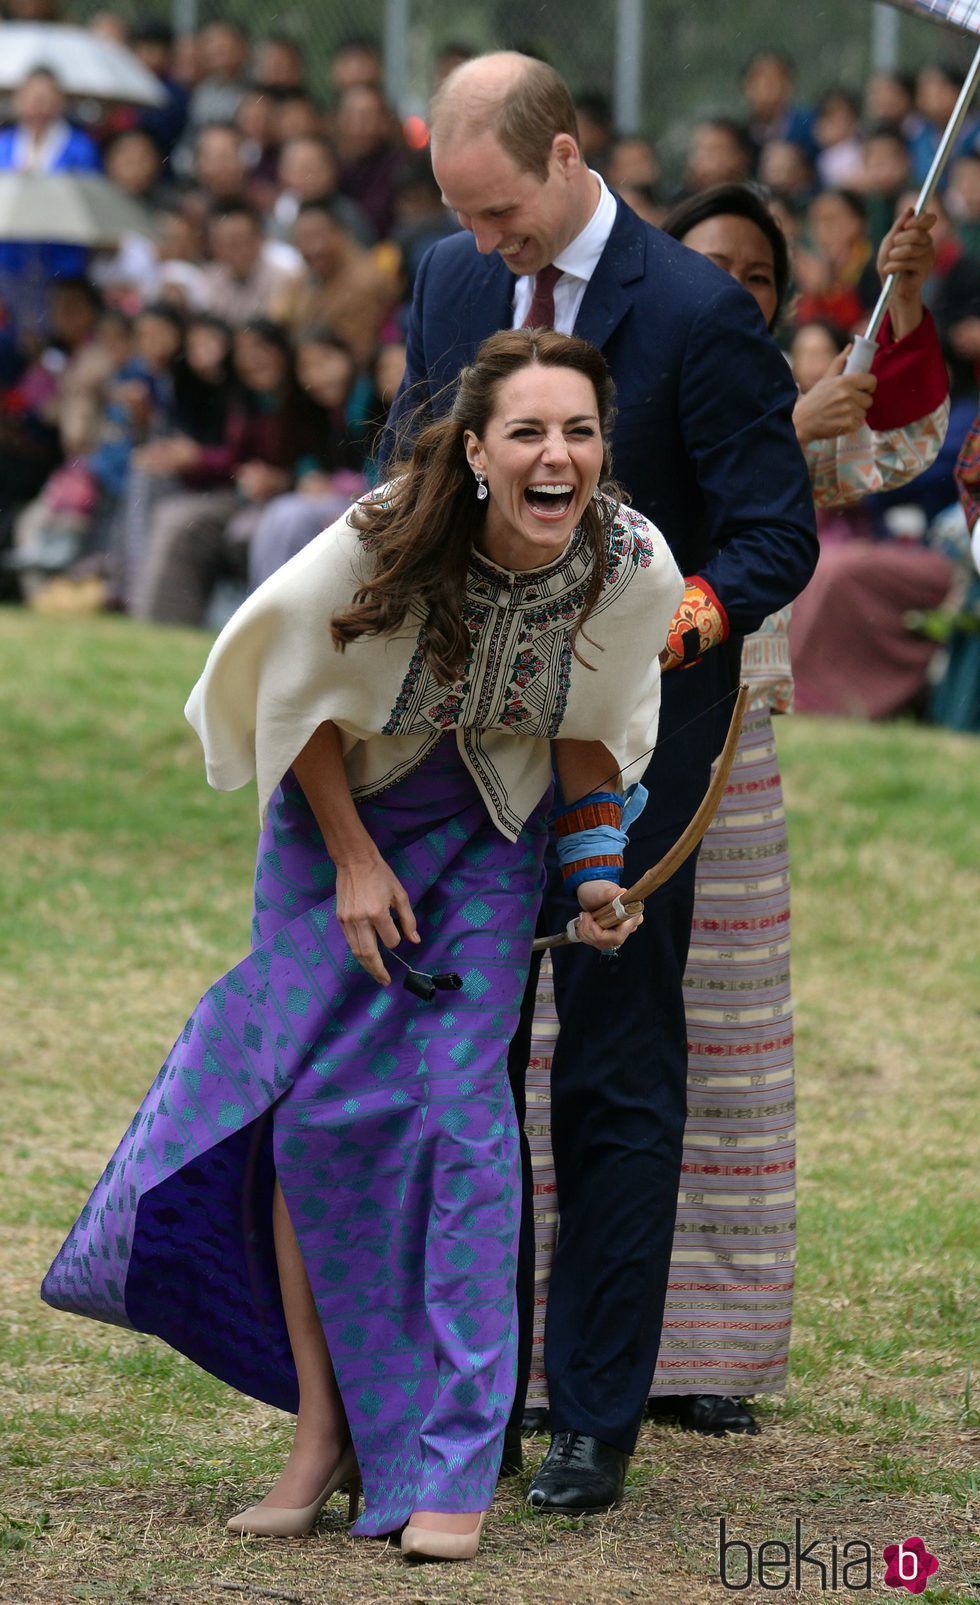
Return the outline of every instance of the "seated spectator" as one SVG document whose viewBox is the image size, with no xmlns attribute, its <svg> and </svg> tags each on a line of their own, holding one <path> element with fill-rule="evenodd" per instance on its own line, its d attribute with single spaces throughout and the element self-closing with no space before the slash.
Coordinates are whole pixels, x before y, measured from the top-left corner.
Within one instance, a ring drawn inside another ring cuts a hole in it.
<svg viewBox="0 0 980 1605">
<path fill-rule="evenodd" d="M 301 204 L 293 231 L 293 242 L 304 261 L 306 274 L 279 299 L 272 313 L 296 334 L 311 327 L 327 325 L 350 347 L 359 366 L 366 365 L 378 341 L 384 323 L 398 300 L 399 286 L 341 226 L 329 202 L 308 201 Z"/>
<path fill-rule="evenodd" d="M 296 355 L 297 379 L 314 406 L 313 418 L 318 420 L 315 451 L 296 464 L 295 492 L 274 498 L 268 505 L 250 543 L 248 566 L 249 590 L 254 589 L 344 511 L 369 485 L 364 472 L 365 448 L 349 409 L 358 373 L 351 352 L 327 330 L 315 330 L 299 339 Z"/>
<path fill-rule="evenodd" d="M 812 159 L 817 154 L 812 128 L 814 114 L 807 108 L 794 104 L 795 65 L 789 55 L 777 50 L 765 49 L 755 53 L 744 68 L 741 83 L 742 92 L 746 105 L 748 134 L 757 156 L 771 139 L 783 139 L 801 145 Z"/>
<path fill-rule="evenodd" d="M 837 324 L 849 332 L 860 326 L 877 298 L 879 284 L 871 242 L 868 237 L 866 209 L 862 198 L 854 192 L 841 190 L 818 194 L 810 204 L 807 214 L 808 248 L 797 249 L 792 269 L 800 293 L 795 320 L 801 322 L 823 319 Z"/>
<path fill-rule="evenodd" d="M 329 71 L 330 90 L 339 98 L 349 88 L 365 86 L 377 88 L 382 85 L 384 77 L 384 66 L 380 43 L 374 38 L 367 35 L 349 37 L 338 45 L 331 61 Z"/>
<path fill-rule="evenodd" d="M 377 237 L 374 228 L 356 202 L 338 191 L 338 164 L 330 143 L 321 135 L 302 135 L 286 140 L 280 147 L 277 172 L 278 192 L 271 214 L 272 229 L 277 237 L 289 238 L 302 202 L 312 200 L 329 200 L 334 214 L 347 233 L 365 247 L 373 246 Z"/>
<path fill-rule="evenodd" d="M 86 451 L 69 459 L 49 477 L 39 497 L 19 515 L 14 530 L 25 595 L 32 595 L 45 575 L 67 567 L 84 555 L 108 548 L 112 523 L 125 491 L 131 453 L 135 446 L 159 428 L 166 427 L 172 409 L 174 372 L 183 342 L 183 320 L 173 307 L 153 304 L 142 311 L 134 322 L 132 353 L 106 381 L 104 404 L 93 444 Z"/>
<path fill-rule="evenodd" d="M 228 466 L 222 455 L 233 401 L 232 330 L 220 317 L 198 313 L 187 320 L 183 359 L 176 367 L 171 428 L 132 452 L 124 515 L 116 537 L 114 576 L 116 596 L 126 611 L 132 611 L 138 577 L 143 568 L 156 509 L 163 500 L 187 490 L 199 490 L 226 485 Z"/>
<path fill-rule="evenodd" d="M 0 170 L 37 173 L 98 171 L 100 165 L 98 151 L 88 135 L 65 120 L 65 97 L 55 75 L 43 67 L 30 72 L 13 94 L 14 124 L 0 129 Z M 87 248 L 70 244 L 0 240 L 0 294 L 13 321 L 26 329 L 43 324 L 46 282 L 54 278 L 84 276 L 88 261 Z"/>
<path fill-rule="evenodd" d="M 911 160 L 905 140 L 897 123 L 883 123 L 872 127 L 863 141 L 861 169 L 852 187 L 863 195 L 868 210 L 868 231 L 873 245 L 876 250 L 892 225 L 899 199 L 910 183 Z"/>
<path fill-rule="evenodd" d="M 819 148 L 815 164 L 821 187 L 833 189 L 848 188 L 858 177 L 864 163 L 859 129 L 860 109 L 857 96 L 842 88 L 832 88 L 824 93 L 817 104 L 812 133 Z"/>
<path fill-rule="evenodd" d="M 212 488 L 178 494 L 160 501 L 153 516 L 145 562 L 135 581 L 134 613 L 159 622 L 202 626 L 216 582 L 231 579 L 244 586 L 248 546 L 266 503 L 292 488 L 297 464 L 317 448 L 310 404 L 296 382 L 290 346 L 282 328 L 268 321 L 256 321 L 235 332 L 233 367 L 237 386 L 222 445 L 201 450 L 196 466 L 213 478 L 223 475 L 223 483 Z"/>
<path fill-rule="evenodd" d="M 801 395 L 807 395 L 827 373 L 836 359 L 848 345 L 847 334 L 836 325 L 825 321 L 814 321 L 797 325 L 792 334 L 788 353 L 791 369 Z"/>
<path fill-rule="evenodd" d="M 333 134 L 340 172 L 338 187 L 342 193 L 357 202 L 370 221 L 380 239 L 387 238 L 393 222 L 397 187 L 405 163 L 405 154 L 396 119 L 379 88 L 359 84 L 344 90 L 334 115 Z"/>
<path fill-rule="evenodd" d="M 966 256 L 973 260 L 980 260 L 980 152 L 970 151 L 962 154 L 953 162 L 945 202 L 956 236 L 962 245 Z"/>
<path fill-rule="evenodd" d="M 818 522 L 822 551 L 814 578 L 794 606 L 789 635 L 798 710 L 878 718 L 898 712 L 921 693 L 934 645 L 909 633 L 904 622 L 908 609 L 936 607 L 948 591 L 953 572 L 949 559 L 913 540 L 872 541 L 869 503 L 863 503 L 858 519 L 837 517 Z M 920 296 L 931 266 L 929 251 L 920 245 L 915 259 L 895 256 L 912 216 L 909 208 L 883 244 L 878 262 L 883 277 L 904 261 L 872 376 L 844 376 L 842 354 L 832 358 L 824 378 L 812 359 L 805 373 L 814 379 L 793 416 L 810 462 L 818 504 L 822 479 L 830 477 L 847 493 L 834 501 L 854 503 L 860 492 L 902 486 L 889 494 L 906 506 L 918 499 L 920 485 L 935 474 L 941 459 L 949 411 L 947 378 L 931 320 Z M 855 430 L 853 409 L 841 429 L 828 429 L 828 420 L 857 406 L 864 410 L 864 422 Z M 812 339 L 797 350 L 804 359 L 816 356 Z M 877 377 L 878 391 L 858 389 Z M 797 416 L 806 405 L 808 413 L 804 428 Z M 926 469 L 916 478 L 909 474 L 917 465 Z M 921 415 L 909 422 L 910 405 Z"/>
<path fill-rule="evenodd" d="M 265 316 L 288 295 L 296 277 L 269 257 L 265 250 L 259 213 L 242 199 L 215 204 L 206 230 L 211 261 L 203 270 L 203 310 L 222 315 L 234 328 Z"/>
<path fill-rule="evenodd" d="M 189 123 L 191 132 L 195 133 L 207 125 L 232 122 L 247 87 L 248 35 L 240 25 L 226 18 L 208 24 L 199 32 L 198 49 L 201 75 L 190 94 Z"/>
<path fill-rule="evenodd" d="M 252 68 L 252 82 L 257 89 L 276 101 L 294 91 L 305 92 L 307 74 L 302 49 L 296 41 L 282 33 L 270 33 L 259 39 L 254 48 Z"/>
<path fill-rule="evenodd" d="M 816 173 L 806 150 L 803 146 L 787 140 L 772 140 L 764 148 L 759 159 L 758 180 L 769 189 L 771 193 L 780 197 L 797 215 L 804 210 L 813 196 L 817 187 Z"/>
<path fill-rule="evenodd" d="M 694 194 L 721 183 L 745 181 L 752 173 L 753 157 L 752 144 L 745 129 L 739 124 L 727 118 L 711 118 L 698 123 L 693 130 L 685 162 L 684 183 L 684 194 Z"/>
</svg>

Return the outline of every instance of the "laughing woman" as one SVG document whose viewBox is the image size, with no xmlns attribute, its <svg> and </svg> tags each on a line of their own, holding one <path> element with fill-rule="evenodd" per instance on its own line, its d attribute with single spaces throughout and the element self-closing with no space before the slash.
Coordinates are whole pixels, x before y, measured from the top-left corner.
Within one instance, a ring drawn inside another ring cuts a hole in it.
<svg viewBox="0 0 980 1605">
<path fill-rule="evenodd" d="M 619 946 L 637 921 L 603 932 L 589 912 L 616 895 L 622 847 L 620 773 L 653 743 L 659 707 L 658 650 L 684 586 L 659 532 L 602 491 L 613 396 L 601 355 L 577 339 L 526 329 L 493 335 L 462 375 L 452 413 L 421 431 L 412 456 L 381 495 L 363 500 L 261 587 L 219 636 L 188 706 L 215 787 L 231 790 L 256 777 L 263 825 L 255 878 L 253 950 L 200 1001 L 43 1284 L 49 1304 L 158 1336 L 236 1388 L 299 1415 L 292 1452 L 274 1489 L 228 1525 L 238 1532 L 305 1533 L 332 1492 L 363 1480 L 366 1508 L 356 1533 L 402 1532 L 403 1551 L 459 1559 L 474 1554 L 498 1472 L 516 1370 L 515 1263 L 520 1207 L 517 1132 L 504 1066 L 529 964 L 555 768 L 554 832 L 581 906 L 578 936 L 600 950 Z M 388 990 L 400 948 L 424 954 L 436 977 L 409 969 L 406 990 Z"/>
</svg>

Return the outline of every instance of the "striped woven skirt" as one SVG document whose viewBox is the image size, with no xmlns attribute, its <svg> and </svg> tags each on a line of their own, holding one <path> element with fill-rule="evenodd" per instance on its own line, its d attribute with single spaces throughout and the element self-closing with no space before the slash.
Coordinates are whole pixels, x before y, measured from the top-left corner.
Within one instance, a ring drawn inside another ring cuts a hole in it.
<svg viewBox="0 0 980 1605">
<path fill-rule="evenodd" d="M 688 1111 L 680 1192 L 661 1346 L 651 1393 L 740 1395 L 776 1391 L 785 1385 L 791 1320 L 795 1250 L 793 1041 L 789 965 L 790 931 L 788 849 L 781 786 L 770 714 L 751 712 L 745 722 L 730 783 L 700 852 L 692 941 L 685 980 L 689 1046 Z M 551 1058 L 558 1029 L 548 957 L 541 968 L 529 1070 L 527 1126 L 533 1161 L 536 1252 L 534 1339 L 528 1407 L 547 1405 L 543 1336 L 548 1281 L 559 1215 L 550 1147 L 549 1094 Z"/>
</svg>

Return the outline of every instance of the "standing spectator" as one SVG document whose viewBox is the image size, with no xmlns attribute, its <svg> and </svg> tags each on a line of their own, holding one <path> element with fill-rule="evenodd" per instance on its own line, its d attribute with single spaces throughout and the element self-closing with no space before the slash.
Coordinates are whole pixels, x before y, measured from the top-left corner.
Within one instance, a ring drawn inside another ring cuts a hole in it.
<svg viewBox="0 0 980 1605">
<path fill-rule="evenodd" d="M 915 110 L 915 81 L 913 75 L 897 71 L 880 71 L 871 75 L 865 83 L 864 106 L 865 121 L 872 126 L 883 123 L 897 126 L 905 137 L 911 135 L 920 123 Z"/>
<path fill-rule="evenodd" d="M 965 253 L 971 260 L 980 261 L 980 151 L 969 151 L 959 156 L 953 164 L 945 202 L 957 238 L 961 243 Z"/>
<path fill-rule="evenodd" d="M 766 49 L 753 54 L 743 71 L 741 86 L 747 110 L 748 133 L 758 154 L 772 138 L 787 139 L 804 147 L 812 158 L 817 154 L 813 133 L 813 114 L 809 109 L 793 103 L 795 83 L 795 65 L 788 54 L 774 49 Z"/>
<path fill-rule="evenodd" d="M 623 186 L 656 189 L 661 179 L 661 167 L 653 143 L 644 135 L 627 133 L 619 136 L 613 144 L 605 177 L 611 189 L 621 191 Z"/>
<path fill-rule="evenodd" d="M 322 135 L 304 135 L 286 140 L 280 148 L 277 174 L 279 190 L 272 212 L 272 228 L 277 237 L 287 238 L 290 234 L 302 203 L 311 200 L 329 200 L 334 214 L 343 228 L 363 246 L 370 247 L 376 242 L 376 232 L 355 200 L 338 192 L 338 164 L 330 143 Z"/>
<path fill-rule="evenodd" d="M 344 230 L 329 203 L 315 200 L 302 203 L 293 230 L 293 243 L 303 258 L 306 274 L 285 292 L 273 308 L 273 316 L 285 323 L 295 333 L 314 326 L 329 326 L 351 348 L 360 368 L 367 363 L 377 343 L 384 321 L 398 300 L 398 286 Z"/>
<path fill-rule="evenodd" d="M 858 98 L 849 91 L 841 88 L 832 88 L 822 95 L 817 105 L 812 133 L 820 150 L 816 158 L 816 168 L 822 188 L 846 188 L 858 179 L 864 161 L 859 129 L 860 109 Z"/>
<path fill-rule="evenodd" d="M 149 132 L 138 126 L 115 134 L 103 145 L 102 157 L 106 175 L 133 200 L 144 206 L 154 208 L 164 205 L 174 196 L 173 186 L 166 181 L 162 157 L 159 149 Z"/>
<path fill-rule="evenodd" d="M 174 32 L 170 24 L 158 18 L 150 18 L 135 25 L 130 36 L 130 47 L 147 68 L 155 75 L 166 93 L 166 102 L 163 106 L 138 108 L 135 113 L 136 123 L 150 134 L 164 159 L 169 157 L 181 139 L 188 119 L 189 107 L 188 91 L 175 74 Z"/>
<path fill-rule="evenodd" d="M 398 187 L 396 199 L 396 214 L 390 242 L 398 248 L 401 273 L 406 285 L 406 294 L 411 295 L 416 275 L 429 248 L 439 240 L 456 231 L 459 224 L 445 206 L 427 156 L 417 156 L 410 159 Z"/>
<path fill-rule="evenodd" d="M 965 72 L 951 62 L 936 62 L 920 67 L 916 79 L 916 105 L 921 121 L 909 138 L 914 180 L 919 186 L 923 182 L 938 148 L 939 142 L 953 111 L 965 78 Z M 954 145 L 954 153 L 958 154 L 972 147 L 980 130 L 980 122 L 975 115 L 968 115 Z M 940 188 L 945 189 L 949 174 L 948 167 L 940 181 Z"/>
<path fill-rule="evenodd" d="M 249 39 L 241 25 L 226 19 L 209 23 L 201 30 L 198 44 L 202 76 L 191 92 L 189 110 L 190 127 L 193 133 L 209 124 L 233 121 L 247 86 L 246 69 L 249 51 Z"/>
<path fill-rule="evenodd" d="M 321 137 L 324 130 L 324 119 L 321 111 L 314 99 L 307 92 L 289 91 L 277 98 L 276 105 L 278 138 L 281 147 L 288 140 L 301 137 Z"/>
<path fill-rule="evenodd" d="M 359 204 L 382 240 L 388 236 L 394 218 L 395 196 L 405 159 L 404 149 L 397 133 L 397 123 L 380 90 L 365 84 L 346 89 L 338 105 L 334 122 L 334 137 L 340 165 L 339 190 Z"/>
<path fill-rule="evenodd" d="M 809 204 L 817 187 L 817 176 L 812 162 L 803 146 L 788 140 L 774 139 L 765 146 L 761 154 L 758 167 L 758 180 L 798 215 Z"/>
<path fill-rule="evenodd" d="M 364 35 L 350 37 L 340 44 L 334 54 L 329 71 L 330 88 L 338 98 L 349 88 L 365 86 L 380 88 L 384 75 L 383 60 L 380 45 L 374 37 Z"/>
<path fill-rule="evenodd" d="M 279 33 L 269 33 L 256 42 L 253 59 L 252 82 L 258 90 L 275 100 L 292 91 L 306 92 L 306 67 L 300 46 L 289 36 Z"/>
<path fill-rule="evenodd" d="M 261 222 L 258 213 L 244 200 L 219 203 L 213 208 L 208 226 L 208 239 L 211 261 L 203 270 L 204 292 L 203 310 L 222 316 L 234 327 L 268 316 L 272 307 L 288 294 L 296 276 L 264 254 Z"/>
<path fill-rule="evenodd" d="M 582 153 L 589 166 L 606 174 L 614 137 L 614 122 L 611 103 L 608 96 L 596 89 L 589 89 L 576 94 L 575 105 Z"/>
<path fill-rule="evenodd" d="M 26 173 L 93 172 L 100 168 L 98 153 L 91 137 L 65 120 L 65 97 L 54 74 L 43 67 L 30 72 L 13 95 L 14 125 L 0 129 L 0 170 Z M 43 324 L 46 285 L 51 278 L 84 276 L 89 258 L 85 246 L 46 242 L 0 241 L 0 295 L 18 325 Z"/>
<path fill-rule="evenodd" d="M 202 222 L 214 203 L 245 198 L 248 174 L 242 132 L 233 122 L 207 124 L 198 130 L 195 139 L 190 197 L 195 201 Z"/>
<path fill-rule="evenodd" d="M 278 108 L 275 99 L 262 88 L 254 85 L 248 88 L 240 103 L 234 122 L 242 135 L 242 157 L 246 172 L 246 191 L 264 215 L 270 211 L 276 199 L 279 146 Z"/>
<path fill-rule="evenodd" d="M 744 127 L 728 118 L 711 118 L 698 123 L 693 130 L 686 158 L 684 194 L 695 193 L 719 183 L 743 181 L 750 176 L 752 169 L 752 146 Z"/>
</svg>

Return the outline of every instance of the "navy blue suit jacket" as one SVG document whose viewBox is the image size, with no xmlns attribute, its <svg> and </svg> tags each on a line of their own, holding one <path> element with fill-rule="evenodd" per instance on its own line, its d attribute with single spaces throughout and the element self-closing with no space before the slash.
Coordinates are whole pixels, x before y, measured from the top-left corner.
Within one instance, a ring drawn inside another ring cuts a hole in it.
<svg viewBox="0 0 980 1605">
<path fill-rule="evenodd" d="M 618 408 L 613 437 L 613 469 L 633 503 L 662 530 L 683 573 L 706 579 L 727 611 L 732 631 L 732 646 L 709 652 L 697 666 L 665 675 L 661 746 L 676 725 L 698 719 L 685 744 L 718 750 L 729 708 L 715 717 L 699 718 L 729 690 L 737 676 L 739 638 L 800 592 L 812 573 L 818 553 L 809 481 L 790 418 L 797 394 L 786 363 L 773 342 L 754 300 L 726 273 L 646 223 L 619 200 L 616 223 L 583 298 L 574 332 L 602 349 L 615 382 Z M 449 404 L 454 380 L 487 335 L 511 325 L 515 279 L 496 252 L 482 257 L 468 231 L 435 244 L 419 269 L 410 317 L 406 377 L 392 410 L 388 439 L 421 404 L 439 414 Z"/>
</svg>

